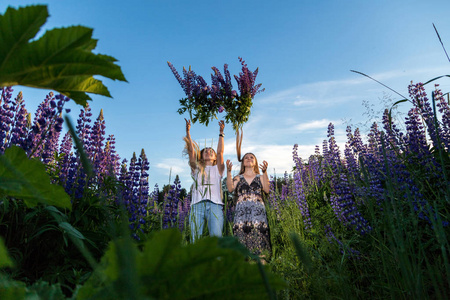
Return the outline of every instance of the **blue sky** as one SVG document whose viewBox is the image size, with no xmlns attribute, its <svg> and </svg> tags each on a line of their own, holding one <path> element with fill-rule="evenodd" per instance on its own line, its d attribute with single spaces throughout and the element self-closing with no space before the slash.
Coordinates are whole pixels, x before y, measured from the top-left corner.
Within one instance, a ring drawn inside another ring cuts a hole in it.
<svg viewBox="0 0 450 300">
<path fill-rule="evenodd" d="M 135 151 L 137 155 L 144 149 L 150 161 L 150 186 L 167 184 L 178 173 L 185 188 L 192 183 L 186 158 L 182 156 L 185 116 L 178 115 L 179 99 L 185 95 L 167 65 L 168 60 L 179 70 L 190 65 L 194 71 L 210 82 L 211 67 L 216 65 L 221 71 L 227 62 L 232 75 L 240 71 L 239 56 L 244 58 L 251 70 L 259 68 L 258 81 L 266 91 L 256 95 L 249 122 L 244 125 L 243 153 L 253 151 L 258 159 L 268 161 L 270 174 L 292 171 L 292 147 L 298 143 L 301 158 L 307 158 L 326 137 L 328 124 L 333 121 L 338 142 L 344 146 L 346 124 L 366 128 L 371 121 L 366 113 L 365 102 L 376 112 L 401 97 L 367 78 L 349 71 L 356 70 L 367 74 L 406 96 L 409 81 L 424 82 L 439 75 L 450 74 L 450 65 L 433 28 L 434 22 L 446 47 L 450 52 L 450 1 L 303 1 L 299 0 L 279 1 L 225 1 L 101 0 L 5 1 L 0 2 L 0 13 L 4 13 L 8 5 L 15 7 L 33 4 L 47 4 L 50 15 L 44 29 L 81 25 L 94 28 L 94 38 L 99 40 L 95 52 L 110 55 L 116 58 L 129 83 L 101 79 L 111 91 L 113 99 L 94 95 L 90 106 L 95 117 L 103 109 L 106 122 L 106 134 L 114 134 L 120 156 L 129 160 Z M 192 137 L 202 145 L 217 145 L 218 123 L 213 121 L 208 127 L 197 123 L 192 126 Z M 48 91 L 20 87 L 15 87 L 15 94 L 22 89 L 28 110 L 33 113 Z M 231 159 L 237 172 L 238 166 L 235 150 L 235 136 L 230 123 L 225 128 L 225 159 Z M 71 103 L 70 117 L 75 121 L 81 108 Z M 450 90 L 450 80 L 440 81 L 444 93 Z M 404 103 L 400 109 L 405 109 L 409 106 Z"/>
</svg>

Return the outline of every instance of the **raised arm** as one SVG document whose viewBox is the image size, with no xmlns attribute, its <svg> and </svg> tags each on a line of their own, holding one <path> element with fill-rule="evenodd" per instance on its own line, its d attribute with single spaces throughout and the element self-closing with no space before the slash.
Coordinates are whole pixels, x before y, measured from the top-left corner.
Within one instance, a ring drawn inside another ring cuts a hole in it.
<svg viewBox="0 0 450 300">
<path fill-rule="evenodd" d="M 190 135 L 191 121 L 185 118 L 186 124 L 186 131 L 187 149 L 189 157 L 189 164 L 192 170 L 196 169 L 197 165 L 197 160 L 195 152 L 193 143 Z"/>
<path fill-rule="evenodd" d="M 260 164 L 260 168 L 262 172 L 261 181 L 263 189 L 263 190 L 265 193 L 269 193 L 270 191 L 270 184 L 267 172 L 268 163 L 265 161 L 264 160 L 262 164 Z"/>
<path fill-rule="evenodd" d="M 220 175 L 223 175 L 224 169 L 225 169 L 224 162 L 223 154 L 224 150 L 224 135 L 223 131 L 224 131 L 225 124 L 223 120 L 221 120 L 220 122 L 219 120 L 219 125 L 220 129 L 219 138 L 217 149 L 217 164 Z"/>
<path fill-rule="evenodd" d="M 232 164 L 230 160 L 228 160 L 226 161 L 227 169 L 227 178 L 226 182 L 227 184 L 227 188 L 230 193 L 234 191 L 235 188 L 238 181 L 238 176 L 237 176 L 234 178 L 233 178 L 231 173 L 232 169 Z"/>
</svg>

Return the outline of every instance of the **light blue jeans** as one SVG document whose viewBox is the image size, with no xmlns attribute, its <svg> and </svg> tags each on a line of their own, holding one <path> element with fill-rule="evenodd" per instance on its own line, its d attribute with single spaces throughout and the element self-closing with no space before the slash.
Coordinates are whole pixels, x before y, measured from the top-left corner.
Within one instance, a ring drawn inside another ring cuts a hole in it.
<svg viewBox="0 0 450 300">
<path fill-rule="evenodd" d="M 191 232 L 191 242 L 194 243 L 202 234 L 204 226 L 205 221 L 207 221 L 210 236 L 214 236 L 221 237 L 223 228 L 224 220 L 223 209 L 223 205 L 217 204 L 209 200 L 202 200 L 202 201 L 191 206 L 190 213 L 189 221 Z"/>
</svg>

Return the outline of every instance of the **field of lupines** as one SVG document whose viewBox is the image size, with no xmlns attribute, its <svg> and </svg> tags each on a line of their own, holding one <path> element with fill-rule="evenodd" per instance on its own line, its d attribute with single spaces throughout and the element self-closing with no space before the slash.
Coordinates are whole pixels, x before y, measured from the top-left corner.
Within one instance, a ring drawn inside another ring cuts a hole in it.
<svg viewBox="0 0 450 300">
<path fill-rule="evenodd" d="M 272 178 L 271 190 L 266 200 L 272 247 L 268 264 L 264 266 L 231 236 L 230 226 L 233 216 L 232 195 L 225 193 L 226 235 L 221 239 L 205 237 L 194 244 L 189 243 L 189 228 L 186 224 L 190 199 L 177 176 L 172 185 L 152 188 L 148 184 L 149 162 L 143 149 L 138 157 L 134 153 L 129 161 L 117 156 L 114 135 L 105 136 L 106 123 L 100 110 L 95 121 L 86 100 L 91 98 L 84 92 L 110 95 L 105 86 L 91 76 L 96 75 L 126 81 L 123 75 L 111 56 L 92 54 L 96 41 L 89 38 L 92 30 L 82 27 L 56 29 L 28 44 L 48 17 L 45 6 L 32 6 L 20 10 L 10 9 L 0 19 L 1 60 L 0 73 L 1 96 L 0 101 L 0 299 L 341 299 L 446 299 L 450 292 L 450 274 L 448 232 L 450 191 L 449 178 L 450 109 L 448 101 L 437 86 L 427 95 L 423 84 L 411 84 L 408 103 L 396 102 L 411 106 L 404 120 L 393 120 L 389 109 L 367 134 L 348 127 L 345 149 L 338 149 L 331 123 L 321 150 L 318 145 L 316 153 L 306 158 L 297 157 L 297 146 L 293 146 L 293 173 L 282 178 Z M 26 109 L 24 95 L 13 90 L 9 85 L 25 85 L 63 92 L 83 106 L 74 125 L 66 115 L 64 104 L 70 99 L 60 94 L 49 93 L 32 116 Z M 39 61 L 40 72 L 34 67 L 35 51 L 60 59 Z M 91 68 L 78 68 L 77 63 L 91 64 Z M 58 42 L 60 37 L 73 46 L 68 47 Z M 61 136 L 64 122 L 70 131 Z M 62 75 L 66 80 L 53 80 Z"/>
<path fill-rule="evenodd" d="M 250 299 L 263 296 L 274 299 L 323 298 L 376 298 L 381 299 L 428 298 L 445 299 L 450 291 L 450 274 L 448 232 L 450 190 L 449 181 L 450 110 L 448 101 L 436 85 L 429 98 L 422 83 L 410 85 L 409 111 L 403 124 L 395 124 L 387 110 L 379 124 L 374 123 L 365 141 L 358 129 L 347 128 L 347 141 L 344 149 L 338 149 L 331 123 L 321 149 L 317 146 L 316 153 L 307 158 L 298 157 L 296 144 L 293 148 L 293 175 L 286 174 L 284 178 L 272 178 L 271 191 L 266 200 L 273 252 L 266 267 L 245 260 L 250 255 L 230 236 L 233 208 L 227 194 L 225 239 L 205 238 L 200 243 L 190 244 L 187 217 L 189 210 L 189 195 L 184 197 L 178 176 L 163 194 L 156 185 L 151 191 L 148 182 L 149 163 L 144 151 L 137 157 L 134 153 L 129 161 L 120 159 L 114 149 L 115 140 L 113 135 L 106 136 L 102 111 L 94 121 L 89 105 L 81 110 L 73 133 L 61 136 L 65 96 L 50 93 L 39 106 L 32 118 L 25 107 L 25 101 L 21 92 L 13 96 L 12 88 L 2 88 L 0 113 L 1 127 L 0 152 L 4 160 L 13 160 L 18 148 L 23 149 L 27 160 L 41 160 L 52 183 L 61 186 L 70 198 L 71 209 L 63 208 L 58 203 L 29 205 L 18 197 L 2 194 L 0 208 L 1 264 L 0 291 L 3 300 L 38 295 L 43 299 L 77 299 L 133 296 L 137 299 L 145 297 L 186 299 L 202 297 L 232 298 L 246 290 Z M 219 283 L 203 282 L 204 275 L 216 271 L 224 274 Z M 216 257 L 227 257 L 227 264 L 218 261 Z M 243 282 L 255 289 L 241 288 Z"/>
</svg>

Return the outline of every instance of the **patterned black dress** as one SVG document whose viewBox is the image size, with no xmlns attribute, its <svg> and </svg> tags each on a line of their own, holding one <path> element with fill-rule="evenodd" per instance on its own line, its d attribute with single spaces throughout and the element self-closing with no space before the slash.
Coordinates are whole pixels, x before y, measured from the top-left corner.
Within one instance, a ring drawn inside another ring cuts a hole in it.
<svg viewBox="0 0 450 300">
<path fill-rule="evenodd" d="M 243 245 L 245 245 L 253 254 L 260 255 L 264 250 L 271 251 L 268 223 L 265 208 L 262 196 L 263 191 L 260 176 L 258 173 L 249 185 L 243 175 L 239 175 L 239 181 L 236 186 L 235 191 L 235 196 L 237 199 L 234 218 L 233 233 Z"/>
</svg>

